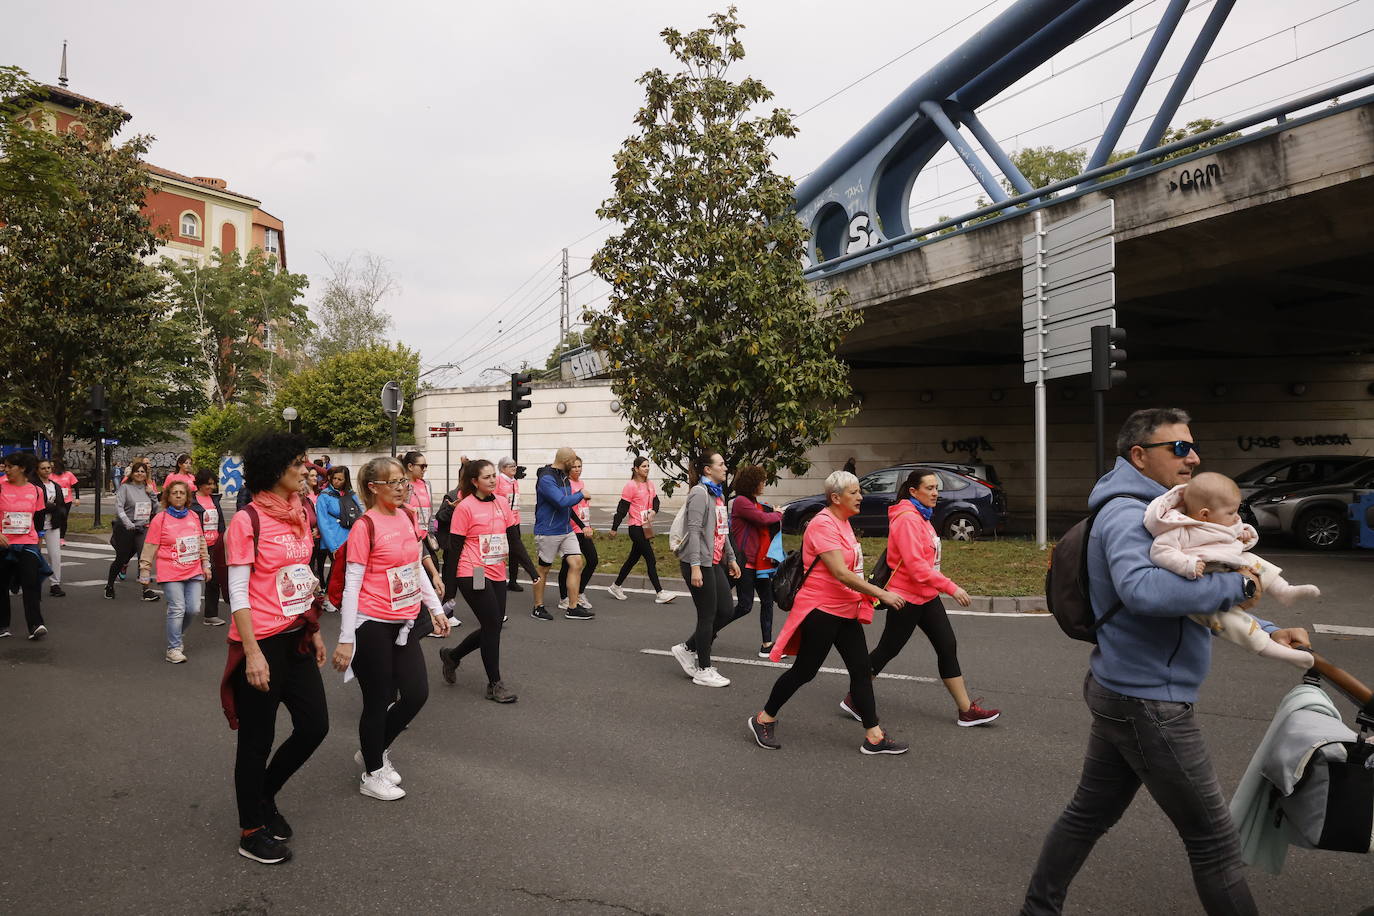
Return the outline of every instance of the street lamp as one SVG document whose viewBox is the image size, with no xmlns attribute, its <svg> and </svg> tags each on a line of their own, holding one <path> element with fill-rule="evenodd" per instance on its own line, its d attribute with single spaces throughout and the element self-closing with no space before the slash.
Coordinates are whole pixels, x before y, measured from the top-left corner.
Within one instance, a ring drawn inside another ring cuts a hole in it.
<svg viewBox="0 0 1374 916">
<path fill-rule="evenodd" d="M 282 410 L 281 415 L 288 425 L 288 431 L 294 434 L 294 422 L 299 416 L 298 411 L 293 407 L 288 406 Z"/>
</svg>

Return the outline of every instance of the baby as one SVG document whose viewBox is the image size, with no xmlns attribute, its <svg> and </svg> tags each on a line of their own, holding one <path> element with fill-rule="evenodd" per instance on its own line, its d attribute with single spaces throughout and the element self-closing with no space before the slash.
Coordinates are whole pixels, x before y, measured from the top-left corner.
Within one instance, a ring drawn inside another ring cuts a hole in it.
<svg viewBox="0 0 1374 916">
<path fill-rule="evenodd" d="M 1239 521 L 1240 490 L 1233 480 L 1219 473 L 1207 472 L 1195 475 L 1190 483 L 1177 486 L 1150 503 L 1145 514 L 1145 527 L 1154 537 L 1150 558 L 1155 565 L 1192 580 L 1208 572 L 1250 570 L 1256 574 L 1265 593 L 1272 594 L 1287 606 L 1302 598 L 1315 598 L 1321 594 L 1315 585 L 1291 585 L 1280 575 L 1281 569 L 1248 551 L 1259 539 L 1254 527 Z M 1312 664 L 1312 654 L 1285 646 L 1273 641 L 1252 616 L 1235 607 L 1218 613 L 1190 615 L 1191 619 L 1211 629 L 1216 635 L 1264 657 L 1284 660 L 1306 671 Z"/>
</svg>

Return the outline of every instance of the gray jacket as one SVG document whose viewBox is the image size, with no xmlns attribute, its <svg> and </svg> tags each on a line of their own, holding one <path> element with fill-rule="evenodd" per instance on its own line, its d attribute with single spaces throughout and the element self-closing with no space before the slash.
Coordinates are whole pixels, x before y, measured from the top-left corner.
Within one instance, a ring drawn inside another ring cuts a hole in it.
<svg viewBox="0 0 1374 916">
<path fill-rule="evenodd" d="M 717 521 L 715 500 L 703 484 L 697 484 L 690 489 L 683 511 L 686 515 L 686 539 L 678 555 L 680 561 L 690 566 L 711 567 L 713 563 L 714 539 Z M 726 535 L 721 565 L 727 567 L 735 561 L 731 539 Z"/>
<path fill-rule="evenodd" d="M 131 483 L 123 483 L 115 494 L 115 505 L 118 522 L 127 530 L 146 529 L 157 509 L 157 505 L 147 491 L 145 486 Z M 135 523 L 137 512 L 136 506 L 141 503 L 148 503 L 147 516 L 141 522 Z"/>
</svg>

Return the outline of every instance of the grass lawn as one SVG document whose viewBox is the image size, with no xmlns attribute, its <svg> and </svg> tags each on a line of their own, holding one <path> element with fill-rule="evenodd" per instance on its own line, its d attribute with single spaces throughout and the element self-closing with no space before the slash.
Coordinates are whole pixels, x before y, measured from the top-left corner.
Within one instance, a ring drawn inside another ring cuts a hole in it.
<svg viewBox="0 0 1374 916">
<path fill-rule="evenodd" d="M 969 542 L 944 541 L 942 549 L 942 571 L 972 595 L 1003 596 L 1042 595 L 1049 551 L 1041 551 L 1032 540 L 1005 539 Z M 598 572 L 615 573 L 628 555 L 631 541 L 623 531 L 613 536 L 603 531 L 598 533 L 595 539 L 599 556 Z M 666 578 L 677 578 L 680 574 L 678 560 L 668 548 L 667 536 L 664 532 L 653 539 L 660 575 Z M 866 570 L 871 573 L 875 561 L 886 547 L 887 538 L 862 538 Z M 800 548 L 801 536 L 785 535 L 784 544 L 788 551 Z M 532 558 L 535 554 L 533 535 L 527 533 L 522 537 Z M 644 565 L 641 561 L 631 575 L 643 575 Z"/>
</svg>

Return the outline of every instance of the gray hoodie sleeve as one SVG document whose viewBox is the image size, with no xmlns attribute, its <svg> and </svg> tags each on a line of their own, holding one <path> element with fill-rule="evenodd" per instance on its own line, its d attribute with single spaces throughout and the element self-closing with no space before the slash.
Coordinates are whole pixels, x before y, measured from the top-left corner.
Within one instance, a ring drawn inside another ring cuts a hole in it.
<svg viewBox="0 0 1374 916">
<path fill-rule="evenodd" d="M 686 537 L 679 559 L 689 566 L 711 565 L 702 561 L 702 554 L 707 518 L 707 510 L 709 506 L 709 495 L 705 487 L 698 484 L 691 487 L 683 511 L 686 515 Z M 706 557 L 711 555 L 707 550 Z"/>
<path fill-rule="evenodd" d="M 116 495 L 115 506 L 117 517 L 123 528 L 130 530 L 135 527 L 131 517 L 133 508 L 131 495 L 128 491 L 128 484 L 121 484 Z"/>
</svg>

